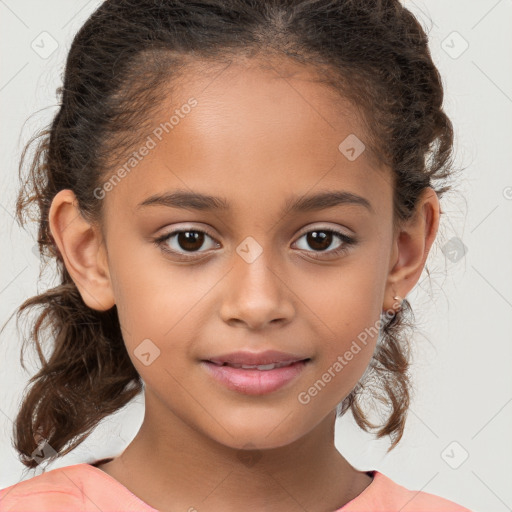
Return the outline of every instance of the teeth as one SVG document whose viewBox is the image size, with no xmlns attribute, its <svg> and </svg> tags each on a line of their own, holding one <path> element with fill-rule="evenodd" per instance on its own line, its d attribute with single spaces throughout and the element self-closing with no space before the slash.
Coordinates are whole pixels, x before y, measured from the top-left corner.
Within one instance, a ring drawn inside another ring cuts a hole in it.
<svg viewBox="0 0 512 512">
<path fill-rule="evenodd" d="M 279 366 L 276 364 L 274 364 L 270 363 L 272 364 L 262 365 L 241 365 L 239 366 L 243 369 L 252 369 L 256 368 L 259 370 L 271 370 Z"/>
<path fill-rule="evenodd" d="M 293 360 L 288 360 L 290 361 L 285 361 L 277 363 L 273 363 L 262 365 L 253 365 L 233 363 L 224 362 L 224 363 L 219 362 L 215 361 L 208 361 L 218 366 L 229 366 L 234 368 L 243 369 L 255 369 L 264 371 L 291 365 L 299 361 Z"/>
<path fill-rule="evenodd" d="M 228 365 L 235 368 L 247 369 L 270 370 L 282 367 L 287 366 L 294 362 L 295 361 L 287 361 L 289 362 L 273 363 L 272 363 L 264 365 L 248 365 L 244 364 L 226 363 L 224 363 Z"/>
</svg>

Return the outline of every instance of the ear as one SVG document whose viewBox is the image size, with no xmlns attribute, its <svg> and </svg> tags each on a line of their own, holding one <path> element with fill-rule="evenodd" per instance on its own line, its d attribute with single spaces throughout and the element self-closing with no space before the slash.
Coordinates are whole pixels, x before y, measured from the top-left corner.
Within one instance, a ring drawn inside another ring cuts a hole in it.
<svg viewBox="0 0 512 512">
<path fill-rule="evenodd" d="M 436 193 L 431 187 L 427 187 L 419 197 L 417 207 L 413 216 L 408 220 L 402 223 L 395 236 L 393 242 L 392 256 L 390 262 L 390 269 L 386 284 L 383 305 L 383 311 L 396 310 L 399 302 L 411 291 L 418 281 L 421 275 L 431 247 L 436 237 L 439 225 L 440 207 L 438 198 Z M 398 295 L 398 300 L 393 298 Z"/>
<path fill-rule="evenodd" d="M 49 212 L 49 219 L 50 231 L 61 254 L 66 268 L 77 287 L 84 301 L 90 308 L 101 311 L 109 310 L 115 303 L 108 267 L 106 255 L 106 250 L 100 230 L 86 221 L 78 209 L 78 202 L 72 190 L 66 189 L 58 192 L 52 202 Z"/>
</svg>

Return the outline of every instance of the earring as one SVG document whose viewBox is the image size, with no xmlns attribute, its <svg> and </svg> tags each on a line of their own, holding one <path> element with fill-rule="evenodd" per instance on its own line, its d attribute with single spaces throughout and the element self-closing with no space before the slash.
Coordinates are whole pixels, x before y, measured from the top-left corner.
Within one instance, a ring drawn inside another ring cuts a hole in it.
<svg viewBox="0 0 512 512">
<path fill-rule="evenodd" d="M 402 303 L 404 299 L 399 296 L 395 296 L 392 298 L 399 301 L 399 307 L 396 309 L 401 310 L 402 308 Z"/>
</svg>

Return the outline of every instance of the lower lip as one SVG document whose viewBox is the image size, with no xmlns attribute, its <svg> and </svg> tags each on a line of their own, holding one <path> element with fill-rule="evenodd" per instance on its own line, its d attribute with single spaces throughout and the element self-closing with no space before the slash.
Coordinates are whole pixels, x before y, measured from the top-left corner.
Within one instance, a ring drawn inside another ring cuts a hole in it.
<svg viewBox="0 0 512 512">
<path fill-rule="evenodd" d="M 263 395 L 280 389 L 299 375 L 306 365 L 308 361 L 300 361 L 284 367 L 276 368 L 272 370 L 244 369 L 231 367 L 226 365 L 222 366 L 217 365 L 208 361 L 202 361 L 201 363 L 212 376 L 231 390 L 250 395 Z"/>
</svg>

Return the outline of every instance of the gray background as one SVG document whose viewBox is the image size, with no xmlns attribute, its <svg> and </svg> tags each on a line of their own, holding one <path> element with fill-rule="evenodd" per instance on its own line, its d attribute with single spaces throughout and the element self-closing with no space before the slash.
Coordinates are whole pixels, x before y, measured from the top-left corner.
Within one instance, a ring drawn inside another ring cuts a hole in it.
<svg viewBox="0 0 512 512">
<path fill-rule="evenodd" d="M 415 392 L 404 437 L 396 449 L 386 455 L 387 440 L 377 441 L 357 428 L 350 415 L 337 422 L 336 446 L 359 469 L 377 469 L 405 487 L 444 496 L 475 511 L 502 512 L 512 509 L 512 371 L 512 123 L 512 63 L 509 38 L 512 14 L 512 0 L 405 1 L 403 2 L 418 17 L 429 34 L 431 51 L 446 88 L 445 109 L 456 127 L 456 165 L 466 167 L 456 192 L 443 199 L 442 207 L 446 214 L 427 264 L 431 277 L 424 273 L 410 296 L 417 320 L 417 329 L 413 340 Z M 0 0 L 1 75 L 0 80 L 1 127 L 0 210 L 0 320 L 2 324 L 23 300 L 57 283 L 51 276 L 39 281 L 39 260 L 34 252 L 35 224 L 23 231 L 14 221 L 14 202 L 17 189 L 17 167 L 22 146 L 56 111 L 56 89 L 61 83 L 64 61 L 73 36 L 91 12 L 101 3 L 96 0 Z M 35 355 L 28 360 L 29 374 L 22 370 L 19 363 L 20 338 L 12 318 L 0 339 L 1 380 L 0 385 L 0 488 L 10 485 L 40 472 L 25 474 L 10 441 L 12 425 L 24 387 L 36 367 Z M 137 431 L 143 416 L 143 396 L 123 410 L 101 423 L 87 441 L 48 469 L 92 460 L 120 453 Z"/>
</svg>

